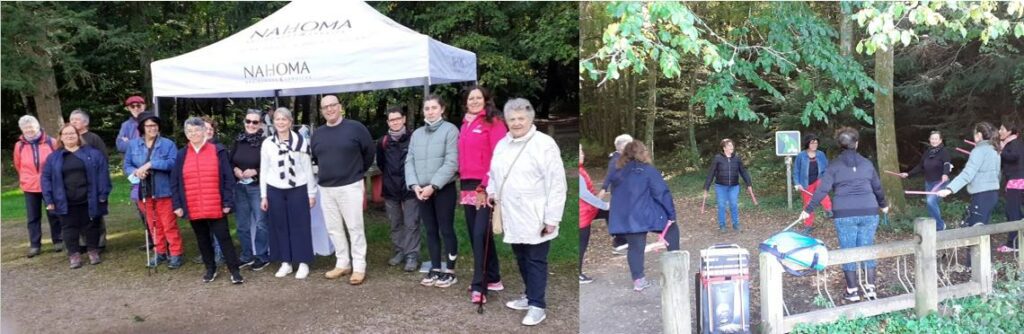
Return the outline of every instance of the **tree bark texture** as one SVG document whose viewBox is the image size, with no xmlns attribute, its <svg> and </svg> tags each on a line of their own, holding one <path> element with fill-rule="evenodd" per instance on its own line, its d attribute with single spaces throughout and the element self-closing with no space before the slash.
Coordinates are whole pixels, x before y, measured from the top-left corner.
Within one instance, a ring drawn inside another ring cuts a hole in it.
<svg viewBox="0 0 1024 334">
<path fill-rule="evenodd" d="M 881 90 L 875 92 L 875 113 L 874 118 L 876 129 L 877 161 L 884 191 L 891 209 L 897 212 L 901 212 L 905 206 L 906 201 L 904 196 L 902 183 L 899 177 L 883 172 L 884 171 L 899 171 L 898 152 L 895 130 L 893 92 L 893 61 L 894 55 L 893 48 L 891 47 L 884 51 L 880 50 L 875 53 L 875 80 L 881 86 Z"/>
</svg>

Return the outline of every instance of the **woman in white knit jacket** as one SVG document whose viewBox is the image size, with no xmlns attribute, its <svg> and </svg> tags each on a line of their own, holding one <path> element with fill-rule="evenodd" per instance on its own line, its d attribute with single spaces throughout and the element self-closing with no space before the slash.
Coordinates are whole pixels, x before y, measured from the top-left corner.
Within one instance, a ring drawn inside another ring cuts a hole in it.
<svg viewBox="0 0 1024 334">
<path fill-rule="evenodd" d="M 275 277 L 285 277 L 293 271 L 292 264 L 299 263 L 295 278 L 300 279 L 306 278 L 309 272 L 308 264 L 313 261 L 310 208 L 315 204 L 317 189 L 312 170 L 310 152 L 308 140 L 292 130 L 293 118 L 291 111 L 282 107 L 275 111 L 272 118 L 275 133 L 264 140 L 261 147 L 260 181 L 261 199 L 261 209 L 268 212 L 270 261 L 281 261 L 281 265 Z"/>
<path fill-rule="evenodd" d="M 489 172 L 490 182 L 486 189 L 493 205 L 500 205 L 504 242 L 510 244 L 515 254 L 526 289 L 526 295 L 505 304 L 509 308 L 528 311 L 522 322 L 523 325 L 536 325 L 545 319 L 545 294 L 548 272 L 547 260 L 551 240 L 557 237 L 559 224 L 563 214 L 567 194 L 566 176 L 558 146 L 551 137 L 538 131 L 533 124 L 535 113 L 529 101 L 517 97 L 507 102 L 504 107 L 504 118 L 508 125 L 508 134 L 496 145 Z"/>
</svg>

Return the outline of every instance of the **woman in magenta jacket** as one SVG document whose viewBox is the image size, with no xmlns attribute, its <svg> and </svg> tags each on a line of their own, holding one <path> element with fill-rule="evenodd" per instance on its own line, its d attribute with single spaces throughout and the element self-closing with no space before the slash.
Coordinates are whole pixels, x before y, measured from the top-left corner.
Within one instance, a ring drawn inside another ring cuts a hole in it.
<svg viewBox="0 0 1024 334">
<path fill-rule="evenodd" d="M 500 276 L 498 260 L 491 230 L 491 210 L 486 204 L 486 194 L 484 190 L 489 181 L 487 176 L 495 146 L 507 134 L 507 129 L 489 91 L 483 87 L 472 86 L 465 93 L 466 112 L 461 127 L 458 142 L 458 161 L 460 180 L 460 202 L 463 206 L 474 257 L 474 267 L 471 285 L 471 303 L 485 303 L 487 290 L 499 291 L 503 289 Z"/>
</svg>

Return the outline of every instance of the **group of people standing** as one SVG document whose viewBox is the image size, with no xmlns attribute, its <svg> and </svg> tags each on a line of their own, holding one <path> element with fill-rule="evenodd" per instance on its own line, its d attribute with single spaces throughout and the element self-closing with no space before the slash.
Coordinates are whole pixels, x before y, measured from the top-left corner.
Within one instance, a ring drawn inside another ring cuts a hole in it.
<svg viewBox="0 0 1024 334">
<path fill-rule="evenodd" d="M 582 261 L 589 243 L 591 222 L 604 216 L 607 220 L 609 233 L 613 236 L 613 247 L 628 249 L 627 258 L 635 290 L 640 291 L 649 286 L 643 274 L 643 254 L 647 233 L 657 232 L 670 250 L 679 248 L 679 237 L 671 194 L 657 169 L 650 165 L 643 143 L 623 134 L 615 140 L 616 151 L 610 156 L 607 178 L 598 194 L 583 164 L 583 152 L 580 148 L 580 250 L 579 279 L 581 284 L 593 281 L 583 273 Z M 841 151 L 832 161 L 818 149 L 820 138 L 812 133 L 803 137 L 803 150 L 796 155 L 792 178 L 804 202 L 800 217 L 808 233 L 814 228 L 814 210 L 821 206 L 826 216 L 834 220 L 841 249 L 873 245 L 880 213 L 888 213 L 888 206 L 878 173 L 872 162 L 857 152 L 860 137 L 856 129 L 844 127 L 837 130 L 834 138 Z M 949 178 L 953 168 L 939 132 L 932 132 L 921 160 L 910 172 L 896 174 L 903 178 L 924 173 L 928 211 L 935 218 L 938 231 L 947 228 L 939 209 L 938 200 L 966 187 L 972 198 L 963 224 L 967 226 L 987 224 L 998 201 L 1000 188 L 1004 186 L 1007 221 L 1021 220 L 1021 195 L 1024 190 L 1024 146 L 1018 138 L 1019 124 L 1012 118 L 1005 118 L 998 129 L 986 121 L 976 124 L 972 129 L 974 147 L 964 168 L 955 178 Z M 737 204 L 739 179 L 743 179 L 753 197 L 749 175 L 740 157 L 735 153 L 733 140 L 725 139 L 720 142 L 722 151 L 713 157 L 704 186 L 705 199 L 713 181 L 717 198 L 719 229 L 726 232 L 726 212 L 731 214 L 734 230 L 740 231 Z M 844 298 L 849 301 L 876 298 L 875 260 L 842 265 L 847 288 Z M 997 252 L 1018 252 L 1019 246 L 1017 233 L 1010 233 Z M 860 285 L 857 270 L 863 270 L 866 284 Z M 608 192 L 613 196 L 610 203 L 603 199 Z M 1000 185 L 1000 174 L 1006 182 Z"/>
<path fill-rule="evenodd" d="M 330 280 L 348 276 L 352 286 L 366 282 L 367 244 L 364 228 L 364 177 L 375 161 L 379 169 L 394 253 L 387 263 L 410 272 L 419 269 L 420 225 L 425 229 L 430 268 L 419 284 L 443 289 L 457 283 L 455 268 L 458 253 L 454 222 L 457 205 L 462 205 L 475 261 L 469 290 L 471 303 L 485 304 L 488 291 L 504 290 L 494 239 L 495 233 L 504 233 L 504 243 L 510 243 L 526 287 L 524 296 L 506 303 L 509 308 L 528 311 L 521 323 L 534 326 L 545 319 L 545 295 L 550 241 L 557 237 L 567 189 L 560 151 L 554 140 L 533 126 L 535 113 L 529 100 L 511 98 L 500 111 L 486 88 L 474 86 L 464 91 L 465 111 L 460 128 L 444 119 L 446 104 L 440 96 L 426 95 L 423 105 L 424 125 L 414 130 L 406 129 L 406 114 L 400 107 L 386 110 L 388 133 L 375 141 L 364 124 L 345 117 L 345 109 L 335 95 L 323 96 L 319 109 L 326 122 L 309 136 L 295 131 L 293 114 L 285 107 L 270 112 L 271 132 L 263 130 L 264 114 L 254 108 L 244 115 L 244 128 L 230 148 L 215 142 L 213 123 L 194 116 L 183 123 L 187 143 L 180 148 L 170 139 L 161 135 L 162 122 L 138 95 L 127 98 L 124 105 L 132 117 L 123 123 L 115 145 L 124 155 L 124 172 L 132 186 L 131 196 L 147 229 L 147 246 L 156 252 L 146 265 L 153 267 L 165 262 L 171 270 L 183 266 L 183 245 L 177 222 L 180 217 L 191 222 L 205 268 L 203 282 L 215 281 L 221 256 L 234 284 L 244 283 L 240 269 L 262 270 L 272 262 L 280 262 L 276 277 L 307 278 L 314 255 L 310 212 L 319 204 L 336 259 L 335 266 L 323 275 Z M 45 206 L 56 250 L 62 250 L 61 244 L 84 238 L 85 249 L 91 264 L 99 264 L 103 220 L 112 186 L 105 144 L 68 124 L 60 129 L 57 142 L 46 136 L 33 116 L 24 116 L 19 123 L 23 133 L 15 148 L 15 162 L 27 204 L 31 244 L 29 258 L 40 254 L 40 208 Z M 67 247 L 72 269 L 82 266 L 82 248 Z M 235 213 L 240 254 L 231 239 L 227 216 Z"/>
</svg>

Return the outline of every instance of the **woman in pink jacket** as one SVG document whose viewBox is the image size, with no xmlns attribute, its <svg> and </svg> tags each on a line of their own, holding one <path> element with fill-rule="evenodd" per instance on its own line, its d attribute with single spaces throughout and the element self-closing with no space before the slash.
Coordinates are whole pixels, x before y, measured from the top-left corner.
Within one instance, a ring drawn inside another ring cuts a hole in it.
<svg viewBox="0 0 1024 334">
<path fill-rule="evenodd" d="M 486 204 L 486 194 L 485 189 L 489 181 L 487 175 L 495 146 L 507 134 L 507 129 L 489 91 L 482 87 L 475 86 L 469 88 L 465 93 L 466 111 L 461 127 L 458 142 L 458 161 L 460 180 L 460 202 L 464 207 L 465 217 L 474 257 L 474 267 L 471 288 L 471 302 L 478 304 L 485 303 L 487 290 L 499 291 L 503 290 L 491 227 L 491 210 Z"/>
<path fill-rule="evenodd" d="M 41 227 L 41 214 L 43 206 L 43 198 L 40 183 L 40 177 L 47 158 L 54 150 L 56 143 L 54 139 L 48 136 L 43 132 L 37 119 L 29 114 L 20 118 L 18 123 L 22 133 L 15 145 L 13 155 L 14 166 L 19 176 L 20 187 L 25 197 L 27 222 L 29 232 L 30 248 L 27 257 L 31 258 L 40 254 L 42 234 Z M 50 227 L 51 240 L 54 246 L 54 251 L 58 252 L 62 251 L 61 225 L 58 217 L 47 211 L 47 217 Z"/>
</svg>

